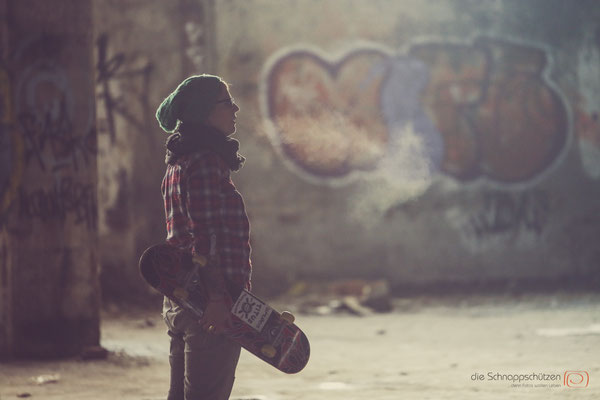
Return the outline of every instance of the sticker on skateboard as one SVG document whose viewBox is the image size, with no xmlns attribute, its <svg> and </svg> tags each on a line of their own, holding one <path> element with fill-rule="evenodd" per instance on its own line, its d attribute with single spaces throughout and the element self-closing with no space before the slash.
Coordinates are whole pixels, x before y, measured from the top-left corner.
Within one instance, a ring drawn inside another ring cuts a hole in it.
<svg viewBox="0 0 600 400">
<path fill-rule="evenodd" d="M 263 329 L 273 311 L 273 309 L 249 292 L 243 291 L 232 308 L 231 312 L 236 316 L 259 332 Z"/>
</svg>

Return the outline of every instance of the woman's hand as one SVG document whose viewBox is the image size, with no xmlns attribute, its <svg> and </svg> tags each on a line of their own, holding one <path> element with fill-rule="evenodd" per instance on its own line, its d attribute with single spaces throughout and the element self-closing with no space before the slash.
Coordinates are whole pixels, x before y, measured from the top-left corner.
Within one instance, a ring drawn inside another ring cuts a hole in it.
<svg viewBox="0 0 600 400">
<path fill-rule="evenodd" d="M 208 332 L 218 334 L 223 332 L 230 324 L 230 310 L 225 298 L 226 297 L 222 297 L 210 300 L 204 312 L 203 318 L 199 321 L 203 329 Z"/>
</svg>

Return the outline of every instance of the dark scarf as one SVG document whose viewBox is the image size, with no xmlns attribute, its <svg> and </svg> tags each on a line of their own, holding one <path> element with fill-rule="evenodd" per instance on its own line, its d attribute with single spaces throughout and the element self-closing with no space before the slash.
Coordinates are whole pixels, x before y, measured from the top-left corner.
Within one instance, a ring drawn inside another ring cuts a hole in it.
<svg viewBox="0 0 600 400">
<path fill-rule="evenodd" d="M 219 155 L 232 171 L 238 171 L 243 165 L 245 158 L 238 153 L 239 147 L 239 142 L 226 136 L 216 129 L 205 125 L 187 124 L 182 123 L 179 128 L 179 131 L 169 136 L 166 143 L 166 153 L 165 162 L 168 164 L 174 164 L 179 157 L 200 151 L 205 150 L 211 151 Z"/>
</svg>

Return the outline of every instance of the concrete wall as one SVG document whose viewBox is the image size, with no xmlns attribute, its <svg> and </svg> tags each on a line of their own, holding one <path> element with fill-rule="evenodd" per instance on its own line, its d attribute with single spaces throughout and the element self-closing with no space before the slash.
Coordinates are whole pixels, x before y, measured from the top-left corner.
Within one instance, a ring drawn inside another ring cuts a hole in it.
<svg viewBox="0 0 600 400">
<path fill-rule="evenodd" d="M 149 291 L 139 278 L 137 262 L 142 251 L 151 244 L 162 241 L 165 237 L 164 215 L 160 186 L 164 170 L 164 144 L 167 136 L 159 127 L 153 115 L 158 105 L 186 76 L 210 70 L 212 57 L 208 48 L 213 30 L 205 23 L 211 11 L 211 2 L 183 0 L 165 2 L 160 0 L 144 1 L 127 0 L 123 1 L 94 1 L 94 12 L 96 47 L 95 51 L 97 87 L 99 189 L 99 228 L 102 272 L 101 278 L 104 295 L 109 301 L 116 297 L 133 299 Z"/>
<path fill-rule="evenodd" d="M 251 219 L 255 288 L 262 293 L 280 290 L 298 279 L 360 277 L 389 279 L 396 287 L 519 282 L 561 284 L 598 281 L 600 257 L 595 239 L 600 231 L 600 143 L 599 112 L 600 8 L 596 1 L 579 1 L 576 8 L 563 0 L 449 0 L 429 1 L 289 0 L 136 2 L 95 2 L 97 51 L 99 138 L 99 224 L 102 252 L 103 286 L 107 295 L 144 291 L 136 271 L 136 260 L 143 247 L 164 238 L 162 205 L 158 189 L 163 172 L 163 136 L 152 116 L 157 105 L 186 75 L 203 72 L 218 73 L 232 84 L 231 90 L 241 108 L 237 134 L 248 163 L 233 179 L 245 198 Z"/>
<path fill-rule="evenodd" d="M 257 285 L 275 275 L 292 280 L 305 277 L 385 277 L 398 287 L 407 286 L 521 282 L 552 284 L 600 282 L 600 255 L 596 239 L 600 230 L 600 130 L 598 119 L 600 100 L 600 3 L 580 0 L 576 7 L 564 1 L 310 1 L 238 1 L 216 1 L 218 72 L 233 84 L 233 93 L 241 107 L 238 132 L 249 161 L 236 179 L 251 212 Z"/>
<path fill-rule="evenodd" d="M 0 84 L 0 150 L 0 357 L 21 356 L 67 356 L 99 343 L 99 302 L 97 234 L 95 106 L 92 61 L 91 1 L 65 0 L 49 2 L 45 0 L 0 1 L 1 37 Z"/>
</svg>

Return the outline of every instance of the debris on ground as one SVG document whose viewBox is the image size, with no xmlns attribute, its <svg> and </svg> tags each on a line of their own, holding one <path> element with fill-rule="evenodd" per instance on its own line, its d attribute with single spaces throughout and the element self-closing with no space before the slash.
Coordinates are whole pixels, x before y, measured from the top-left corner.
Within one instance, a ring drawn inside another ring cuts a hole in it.
<svg viewBox="0 0 600 400">
<path fill-rule="evenodd" d="M 301 281 L 292 286 L 285 296 L 289 299 L 298 299 L 298 311 L 305 314 L 320 315 L 328 315 L 336 313 L 348 313 L 359 316 L 366 316 L 375 313 L 389 312 L 393 310 L 391 292 L 389 282 L 382 280 L 347 279 L 326 283 Z"/>
<path fill-rule="evenodd" d="M 145 319 L 138 321 L 136 321 L 135 326 L 138 328 L 142 329 L 147 328 L 151 328 L 155 326 L 156 325 L 154 321 L 153 320 L 149 318 L 145 318 Z"/>
<path fill-rule="evenodd" d="M 371 281 L 364 289 L 361 301 L 363 305 L 372 309 L 377 312 L 383 313 L 386 312 L 391 312 L 393 309 L 391 291 L 389 283 L 385 280 Z"/>
<path fill-rule="evenodd" d="M 369 308 L 362 305 L 359 298 L 352 296 L 345 296 L 341 302 L 341 306 L 338 310 L 348 310 L 351 314 L 361 316 L 367 316 L 373 314 L 373 310 Z"/>
<path fill-rule="evenodd" d="M 38 385 L 41 385 L 55 383 L 59 382 L 60 378 L 60 374 L 46 374 L 30 378 L 32 381 Z"/>
</svg>

